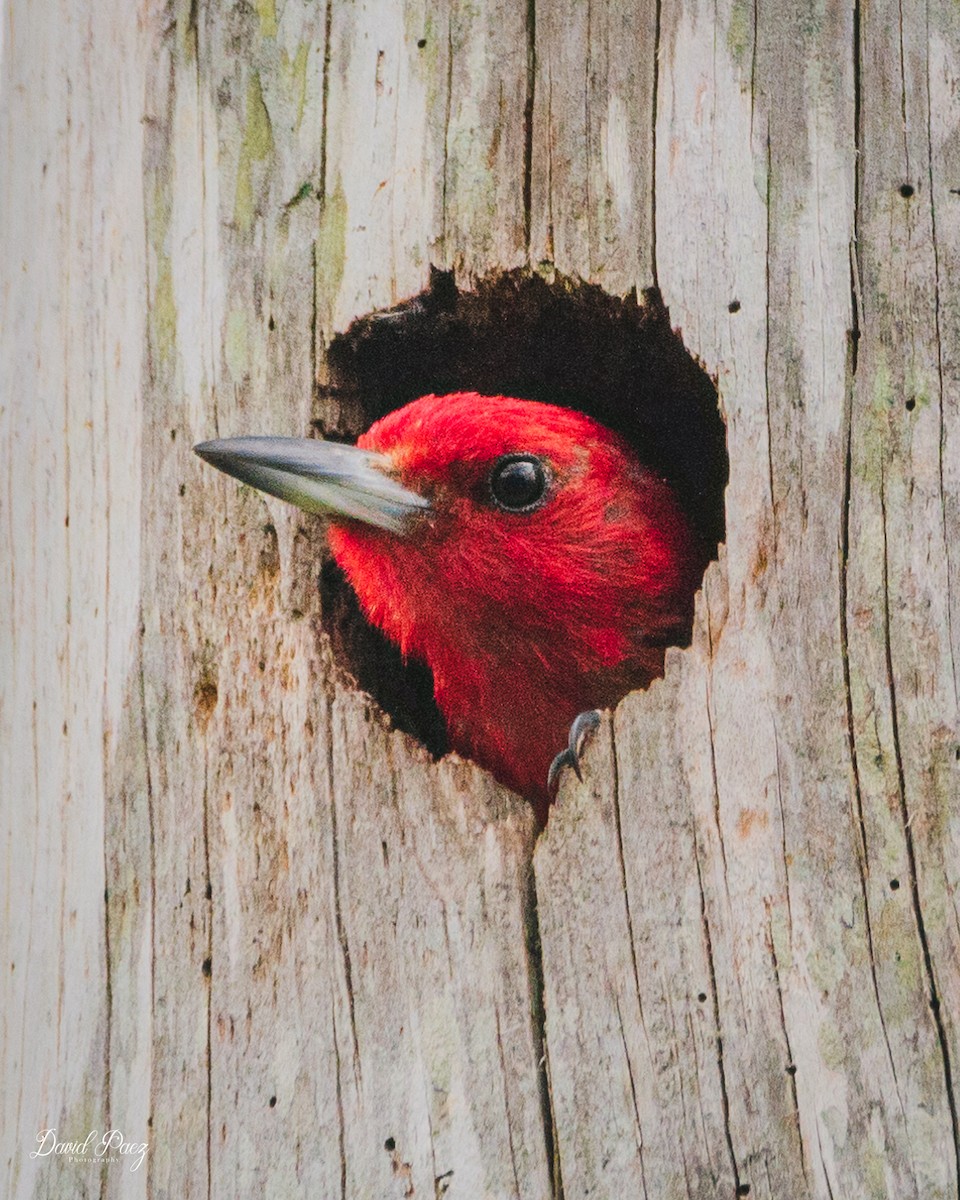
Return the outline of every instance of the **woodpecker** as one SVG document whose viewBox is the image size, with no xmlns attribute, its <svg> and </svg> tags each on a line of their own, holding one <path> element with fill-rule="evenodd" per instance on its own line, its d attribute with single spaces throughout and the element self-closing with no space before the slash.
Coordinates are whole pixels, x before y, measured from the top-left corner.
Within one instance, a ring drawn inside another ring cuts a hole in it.
<svg viewBox="0 0 960 1200">
<path fill-rule="evenodd" d="M 582 741 L 597 722 L 596 712 L 662 674 L 666 646 L 687 641 L 694 597 L 706 563 L 705 548 L 666 481 L 643 465 L 624 439 L 581 412 L 523 399 L 460 392 L 422 397 L 380 419 L 352 447 L 317 439 L 244 437 L 200 443 L 194 449 L 207 462 L 249 485 L 328 518 L 328 543 L 369 620 L 397 644 L 405 657 L 420 659 L 432 670 L 435 697 L 454 751 L 475 761 L 531 802 L 541 825 L 545 822 L 556 776 L 565 764 L 578 771 Z"/>
</svg>

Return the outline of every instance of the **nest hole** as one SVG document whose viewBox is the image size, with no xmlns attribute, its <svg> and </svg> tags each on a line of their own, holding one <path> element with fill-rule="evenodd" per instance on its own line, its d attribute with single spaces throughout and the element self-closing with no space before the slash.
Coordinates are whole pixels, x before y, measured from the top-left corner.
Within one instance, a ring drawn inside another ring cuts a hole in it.
<svg viewBox="0 0 960 1200">
<path fill-rule="evenodd" d="M 422 395 L 468 391 L 542 401 L 582 411 L 615 430 L 633 445 L 642 461 L 669 481 L 713 556 L 724 535 L 724 492 L 729 472 L 725 431 L 714 382 L 683 345 L 656 288 L 622 297 L 611 296 L 597 286 L 556 275 L 547 278 L 524 270 L 502 273 L 478 281 L 471 290 L 459 290 L 451 273 L 434 270 L 427 290 L 405 302 L 359 319 L 328 345 L 329 382 L 318 389 L 318 402 L 328 417 L 313 422 L 324 438 L 351 440 L 376 420 Z M 446 731 L 434 701 L 431 671 L 420 663 L 403 660 L 397 648 L 364 619 L 353 592 L 335 563 L 328 559 L 320 574 L 323 623 L 339 663 L 393 720 L 395 726 L 413 735 L 436 757 L 447 751 Z"/>
</svg>

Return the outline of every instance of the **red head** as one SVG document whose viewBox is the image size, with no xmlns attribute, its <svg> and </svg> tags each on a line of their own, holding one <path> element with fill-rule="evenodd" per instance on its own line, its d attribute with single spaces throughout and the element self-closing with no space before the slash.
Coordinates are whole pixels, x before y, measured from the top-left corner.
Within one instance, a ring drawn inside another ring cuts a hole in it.
<svg viewBox="0 0 960 1200">
<path fill-rule="evenodd" d="M 545 818 L 547 770 L 576 714 L 586 709 L 606 706 L 661 673 L 665 645 L 683 641 L 689 629 L 693 596 L 704 566 L 703 551 L 666 483 L 642 467 L 627 443 L 582 413 L 530 401 L 459 393 L 424 397 L 378 421 L 357 443 L 387 456 L 403 486 L 428 500 L 431 506 L 402 535 L 355 522 L 331 524 L 329 542 L 370 620 L 433 670 L 437 702 L 447 722 L 453 746 L 535 802 Z"/>
</svg>

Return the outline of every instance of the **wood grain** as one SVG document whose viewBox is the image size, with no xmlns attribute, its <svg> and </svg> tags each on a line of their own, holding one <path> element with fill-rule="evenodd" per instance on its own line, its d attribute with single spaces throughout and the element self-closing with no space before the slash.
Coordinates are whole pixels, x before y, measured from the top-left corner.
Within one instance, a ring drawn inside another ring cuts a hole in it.
<svg viewBox="0 0 960 1200">
<path fill-rule="evenodd" d="M 2 550 L 0 773 L 4 838 L 0 1026 L 3 1194 L 8 1196 L 616 1197 L 958 1198 L 960 682 L 960 423 L 960 16 L 948 0 L 918 6 L 679 0 L 538 4 L 267 0 L 244 6 L 31 5 L 5 0 L 0 47 L 0 542 Z M 584 277 L 617 294 L 658 283 L 689 348 L 716 378 L 730 446 L 726 545 L 703 583 L 691 647 L 669 652 L 666 677 L 607 716 L 587 751 L 584 783 L 567 774 L 546 832 L 537 842 L 529 809 L 469 763 L 432 760 L 359 693 L 332 657 L 316 580 L 325 544 L 321 525 L 202 467 L 189 448 L 205 436 L 360 429 L 363 409 L 335 388 L 325 349 L 354 318 L 420 291 L 434 266 L 455 271 L 458 283 L 522 265 Z M 74 1140 L 111 1126 L 150 1146 L 144 1167 L 30 1157 L 39 1129 Z"/>
</svg>

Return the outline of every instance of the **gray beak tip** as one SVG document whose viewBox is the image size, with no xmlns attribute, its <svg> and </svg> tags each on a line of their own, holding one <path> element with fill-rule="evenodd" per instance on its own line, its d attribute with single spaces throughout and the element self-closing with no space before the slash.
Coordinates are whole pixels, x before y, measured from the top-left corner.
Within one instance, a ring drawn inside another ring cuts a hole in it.
<svg viewBox="0 0 960 1200">
<path fill-rule="evenodd" d="M 199 442 L 192 449 L 205 462 L 248 485 L 311 512 L 334 518 L 350 519 L 397 534 L 407 533 L 414 519 L 431 509 L 430 502 L 392 477 L 389 459 L 378 453 L 353 446 L 313 439 L 254 437 L 243 437 Z"/>
<path fill-rule="evenodd" d="M 202 460 L 216 466 L 223 455 L 222 443 L 214 440 L 194 444 L 193 450 Z"/>
</svg>

